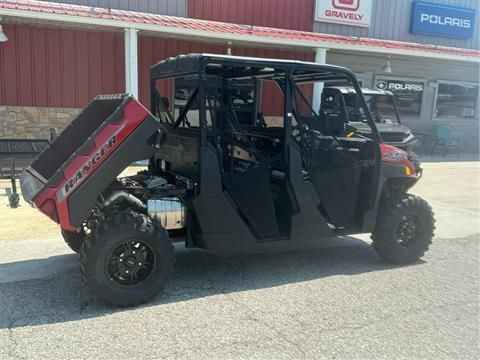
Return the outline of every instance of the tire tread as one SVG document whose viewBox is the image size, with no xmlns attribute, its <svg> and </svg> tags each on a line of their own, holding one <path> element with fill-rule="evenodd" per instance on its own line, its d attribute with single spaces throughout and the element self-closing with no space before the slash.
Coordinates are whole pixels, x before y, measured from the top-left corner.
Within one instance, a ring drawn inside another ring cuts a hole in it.
<svg viewBox="0 0 480 360">
<path fill-rule="evenodd" d="M 418 196 L 410 194 L 406 194 L 396 200 L 383 199 L 379 208 L 376 226 L 371 237 L 373 246 L 376 252 L 383 258 L 389 262 L 396 263 L 410 263 L 424 256 L 432 242 L 434 236 L 435 224 L 434 212 L 428 202 Z M 420 241 L 423 243 L 417 248 L 415 253 L 406 254 L 408 253 L 399 254 L 398 247 L 394 239 L 391 239 L 392 226 L 397 222 L 399 215 L 404 213 L 408 208 L 418 209 L 424 216 L 424 232 Z"/>
</svg>

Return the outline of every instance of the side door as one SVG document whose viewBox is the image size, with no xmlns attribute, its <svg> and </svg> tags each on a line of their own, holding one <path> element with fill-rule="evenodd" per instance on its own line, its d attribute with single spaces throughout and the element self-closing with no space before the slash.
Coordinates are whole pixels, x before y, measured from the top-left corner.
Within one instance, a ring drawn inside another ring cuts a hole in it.
<svg viewBox="0 0 480 360">
<path fill-rule="evenodd" d="M 329 105 L 339 102 L 327 99 L 336 95 L 327 88 L 320 114 L 316 114 L 308 104 L 308 101 L 297 86 L 294 90 L 294 113 L 300 122 L 306 125 L 303 130 L 301 142 L 303 165 L 308 178 L 311 182 L 319 199 L 317 206 L 327 222 L 340 229 L 350 229 L 362 227 L 362 218 L 369 193 L 369 183 L 375 179 L 376 157 L 374 140 L 362 137 L 353 137 L 346 133 L 347 118 L 345 112 L 340 107 Z"/>
</svg>

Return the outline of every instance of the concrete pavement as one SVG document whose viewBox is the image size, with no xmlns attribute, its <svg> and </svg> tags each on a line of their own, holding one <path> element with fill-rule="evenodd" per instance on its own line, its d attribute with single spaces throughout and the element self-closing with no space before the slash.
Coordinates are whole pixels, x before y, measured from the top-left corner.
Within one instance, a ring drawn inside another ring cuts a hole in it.
<svg viewBox="0 0 480 360">
<path fill-rule="evenodd" d="M 422 261 L 414 265 L 400 267 L 384 264 L 369 246 L 366 236 L 343 239 L 341 246 L 284 254 L 255 255 L 224 259 L 194 250 L 177 249 L 176 273 L 162 294 L 145 306 L 126 310 L 106 307 L 92 299 L 81 283 L 77 268 L 77 255 L 70 253 L 60 238 L 36 240 L 0 241 L 0 359 L 28 358 L 151 359 L 167 358 L 224 359 L 250 358 L 261 359 L 316 359 L 379 358 L 477 359 L 479 355 L 479 263 L 480 166 L 478 162 L 426 163 L 424 179 L 413 190 L 431 203 L 437 215 L 437 235 L 430 250 Z"/>
</svg>

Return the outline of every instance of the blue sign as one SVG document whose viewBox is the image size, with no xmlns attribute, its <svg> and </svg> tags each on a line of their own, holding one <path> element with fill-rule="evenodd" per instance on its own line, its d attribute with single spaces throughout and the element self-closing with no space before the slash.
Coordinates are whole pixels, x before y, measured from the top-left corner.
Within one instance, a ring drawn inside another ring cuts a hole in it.
<svg viewBox="0 0 480 360">
<path fill-rule="evenodd" d="M 412 4 L 412 9 L 410 27 L 410 31 L 414 33 L 457 38 L 467 39 L 472 37 L 474 32 L 475 10 L 466 8 L 448 6 L 423 2 L 415 0 Z"/>
</svg>

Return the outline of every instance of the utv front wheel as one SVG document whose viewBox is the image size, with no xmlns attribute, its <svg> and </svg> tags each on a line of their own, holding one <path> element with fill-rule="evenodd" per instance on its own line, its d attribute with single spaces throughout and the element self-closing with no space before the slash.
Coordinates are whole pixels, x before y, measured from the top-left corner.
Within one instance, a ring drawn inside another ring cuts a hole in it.
<svg viewBox="0 0 480 360">
<path fill-rule="evenodd" d="M 394 263 L 411 263 L 421 258 L 428 249 L 434 235 L 435 224 L 434 215 L 431 208 L 427 202 L 421 198 L 410 194 L 407 194 L 403 196 L 395 199 L 384 199 L 379 207 L 377 221 L 375 228 L 372 234 L 373 246 L 379 255 L 387 261 Z"/>
<path fill-rule="evenodd" d="M 173 246 L 166 231 L 150 220 L 147 216 L 139 214 L 117 214 L 97 226 L 95 233 L 85 241 L 80 254 L 80 268 L 82 279 L 92 293 L 101 300 L 107 303 L 118 306 L 132 306 L 146 302 L 162 289 L 173 271 L 174 257 Z"/>
</svg>

